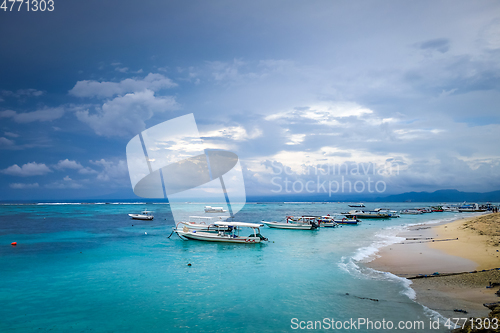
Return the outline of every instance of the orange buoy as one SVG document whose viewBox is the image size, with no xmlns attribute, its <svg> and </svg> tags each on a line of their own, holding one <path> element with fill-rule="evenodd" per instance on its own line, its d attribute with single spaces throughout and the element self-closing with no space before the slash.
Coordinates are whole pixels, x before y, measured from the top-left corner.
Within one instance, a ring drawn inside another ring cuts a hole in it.
<svg viewBox="0 0 500 333">
<path fill-rule="evenodd" d="M 11 244 L 12 246 L 16 246 L 17 244 L 17 242 L 12 242 Z"/>
</svg>

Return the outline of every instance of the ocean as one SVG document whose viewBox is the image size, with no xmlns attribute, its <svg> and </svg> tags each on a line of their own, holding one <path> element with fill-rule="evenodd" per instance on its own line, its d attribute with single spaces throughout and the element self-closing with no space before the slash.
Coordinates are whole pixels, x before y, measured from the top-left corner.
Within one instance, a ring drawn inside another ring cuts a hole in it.
<svg viewBox="0 0 500 333">
<path fill-rule="evenodd" d="M 338 322 L 355 322 L 356 332 L 388 331 L 376 328 L 378 322 L 424 322 L 427 329 L 410 331 L 429 331 L 429 322 L 443 317 L 417 303 L 409 281 L 390 274 L 369 269 L 363 264 L 375 256 L 378 248 L 398 241 L 397 232 L 410 224 L 451 220 L 472 215 L 448 212 L 417 215 L 403 215 L 399 218 L 384 220 L 363 220 L 361 224 L 315 230 L 286 230 L 261 228 L 261 234 L 270 240 L 261 244 L 226 244 L 182 240 L 174 234 L 169 238 L 174 224 L 168 204 L 138 203 L 84 204 L 43 203 L 39 204 L 1 204 L 0 212 L 0 332 L 260 332 L 280 332 L 301 331 L 313 325 L 319 331 L 329 331 Z M 258 223 L 262 220 L 281 220 L 288 215 L 331 215 L 350 210 L 346 203 L 247 203 L 234 220 Z M 394 209 L 431 206 L 425 203 L 369 203 L 365 209 L 380 207 Z M 146 208 L 154 212 L 155 219 L 151 221 L 131 220 L 126 214 L 140 212 Z M 204 204 L 185 203 L 185 210 L 196 215 L 203 211 Z M 372 327 L 357 326 L 358 319 L 373 321 Z M 432 332 L 448 331 L 442 324 Z M 340 329 L 336 331 L 354 330 L 354 327 Z"/>
</svg>

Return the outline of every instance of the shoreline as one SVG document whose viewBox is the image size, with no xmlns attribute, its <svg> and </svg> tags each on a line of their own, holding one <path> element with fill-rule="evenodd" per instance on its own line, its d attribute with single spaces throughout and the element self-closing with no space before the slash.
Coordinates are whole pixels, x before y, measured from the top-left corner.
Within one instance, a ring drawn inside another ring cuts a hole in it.
<svg viewBox="0 0 500 333">
<path fill-rule="evenodd" d="M 370 268 L 391 273 L 410 280 L 412 289 L 416 292 L 416 301 L 448 318 L 455 317 L 485 317 L 491 311 L 482 304 L 499 302 L 500 298 L 495 293 L 500 287 L 486 288 L 491 283 L 500 283 L 500 213 L 489 213 L 435 224 L 431 223 L 425 223 L 409 226 L 397 235 L 405 240 L 379 249 L 376 259 L 364 264 Z M 458 313 L 454 310 L 462 310 L 467 312 Z"/>
</svg>

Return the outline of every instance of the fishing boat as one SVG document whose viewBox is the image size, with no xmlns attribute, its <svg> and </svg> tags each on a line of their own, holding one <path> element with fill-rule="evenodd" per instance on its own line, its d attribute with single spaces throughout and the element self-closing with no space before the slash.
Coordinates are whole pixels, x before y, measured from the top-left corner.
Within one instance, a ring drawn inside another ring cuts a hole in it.
<svg viewBox="0 0 500 333">
<path fill-rule="evenodd" d="M 363 208 L 366 206 L 362 203 L 358 203 L 354 204 L 350 204 L 348 205 L 349 207 L 358 208 Z"/>
<path fill-rule="evenodd" d="M 227 216 L 212 217 L 200 216 L 190 216 L 188 220 L 184 221 L 180 221 L 176 226 L 177 229 L 182 228 L 185 226 L 190 229 L 202 231 L 212 231 L 217 229 L 214 223 L 224 221 L 227 219 Z"/>
<path fill-rule="evenodd" d="M 334 217 L 329 215 L 325 216 L 318 217 L 316 218 L 316 222 L 318 222 L 319 227 L 337 227 L 338 225 L 338 223 L 334 221 Z"/>
<path fill-rule="evenodd" d="M 185 224 L 181 229 L 177 228 L 173 230 L 183 239 L 216 242 L 247 244 L 253 244 L 269 240 L 260 234 L 260 227 L 264 226 L 263 224 L 240 222 L 227 222 L 215 222 L 214 224 L 215 230 L 211 231 L 207 231 L 190 229 Z M 248 228 L 252 229 L 252 233 L 248 236 L 241 236 L 240 234 L 244 228 Z"/>
<path fill-rule="evenodd" d="M 205 213 L 223 213 L 228 211 L 226 210 L 224 210 L 223 207 L 219 207 L 205 206 L 204 209 Z"/>
<path fill-rule="evenodd" d="M 323 216 L 317 219 L 318 222 L 320 227 L 336 227 L 339 225 L 354 225 L 361 221 L 356 218 L 356 216 L 349 218 L 348 218 L 344 216 L 341 217 L 335 216 L 326 215 L 328 216 Z"/>
<path fill-rule="evenodd" d="M 354 216 L 350 218 L 346 217 L 340 217 L 342 218 L 336 217 L 334 220 L 334 222 L 340 225 L 357 225 L 362 220 L 359 220 L 355 217 L 357 216 Z"/>
<path fill-rule="evenodd" d="M 397 211 L 393 210 L 386 209 L 382 208 L 376 208 L 378 209 L 374 209 L 374 211 L 379 213 L 386 214 L 391 218 L 398 218 L 401 216 L 399 216 Z"/>
<path fill-rule="evenodd" d="M 144 210 L 141 214 L 128 214 L 132 219 L 141 220 L 153 220 L 154 217 L 151 211 Z"/>
<path fill-rule="evenodd" d="M 443 205 L 442 207 L 443 211 L 448 212 L 454 212 L 458 211 L 458 206 L 456 205 Z"/>
<path fill-rule="evenodd" d="M 411 215 L 417 215 L 422 214 L 424 213 L 416 209 L 404 209 L 406 210 L 402 210 L 401 209 L 400 214 Z"/>
<path fill-rule="evenodd" d="M 357 217 L 362 218 L 390 218 L 390 215 L 387 213 L 378 212 L 374 211 L 368 211 L 352 210 L 350 211 L 342 214 L 349 218 Z"/>
<path fill-rule="evenodd" d="M 474 204 L 469 204 L 467 205 L 465 204 L 459 207 L 458 210 L 460 212 L 485 212 L 487 209 L 480 206 L 476 203 L 472 203 Z"/>
<path fill-rule="evenodd" d="M 271 221 L 261 221 L 266 225 L 271 228 L 285 229 L 304 230 L 310 230 L 318 228 L 319 226 L 318 222 L 316 221 L 316 217 L 303 217 L 305 216 L 299 217 L 287 216 L 284 222 Z"/>
</svg>

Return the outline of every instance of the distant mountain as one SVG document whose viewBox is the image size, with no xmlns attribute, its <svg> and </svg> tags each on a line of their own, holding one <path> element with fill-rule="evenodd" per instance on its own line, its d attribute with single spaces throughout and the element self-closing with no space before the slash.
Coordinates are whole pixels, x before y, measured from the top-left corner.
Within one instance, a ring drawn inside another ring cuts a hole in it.
<svg viewBox="0 0 500 333">
<path fill-rule="evenodd" d="M 470 202 L 500 202 L 500 191 L 495 191 L 483 193 L 471 192 L 463 192 L 453 189 L 449 189 L 447 190 L 440 190 L 433 192 L 408 192 L 400 194 L 377 198 L 373 201 L 388 202 L 403 202 L 407 201 L 416 202 L 461 202 L 465 201 Z"/>
</svg>

